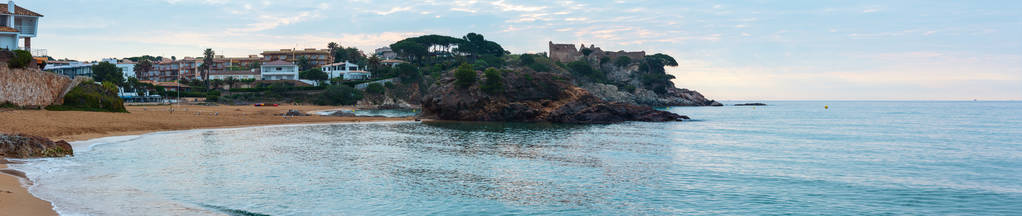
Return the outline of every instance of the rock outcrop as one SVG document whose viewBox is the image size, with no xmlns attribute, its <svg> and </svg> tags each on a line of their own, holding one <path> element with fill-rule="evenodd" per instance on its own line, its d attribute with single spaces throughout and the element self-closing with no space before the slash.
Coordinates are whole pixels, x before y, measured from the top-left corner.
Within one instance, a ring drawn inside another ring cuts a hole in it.
<svg viewBox="0 0 1022 216">
<path fill-rule="evenodd" d="M 481 91 L 478 84 L 465 88 L 456 87 L 454 77 L 443 77 L 431 86 L 429 93 L 422 98 L 423 117 L 442 120 L 483 121 L 544 122 L 569 123 L 613 123 L 627 121 L 680 121 L 688 117 L 664 111 L 655 110 L 649 107 L 619 102 L 608 102 L 595 96 L 584 89 L 571 84 L 570 79 L 562 75 L 551 73 L 539 73 L 528 71 L 505 71 L 503 75 L 501 92 L 489 94 Z"/>
<path fill-rule="evenodd" d="M 639 69 L 637 63 L 622 67 L 608 63 L 597 65 L 606 73 L 608 83 L 616 83 L 633 87 L 633 89 L 622 89 L 617 86 L 603 83 L 580 83 L 580 86 L 600 98 L 607 101 L 629 103 L 639 105 L 659 107 L 668 106 L 724 106 L 720 103 L 706 98 L 698 92 L 686 89 L 676 88 L 672 83 L 667 89 L 666 93 L 658 94 L 648 89 L 641 88 L 642 84 L 639 80 L 635 79 L 635 74 Z"/>
<path fill-rule="evenodd" d="M 11 158 L 55 157 L 73 156 L 72 146 L 64 140 L 54 142 L 49 139 L 42 137 L 20 134 L 15 134 L 11 135 L 5 134 L 0 134 L 0 156 Z"/>
<path fill-rule="evenodd" d="M 767 106 L 767 104 L 763 103 L 745 103 L 741 104 L 734 104 L 734 106 Z"/>
</svg>

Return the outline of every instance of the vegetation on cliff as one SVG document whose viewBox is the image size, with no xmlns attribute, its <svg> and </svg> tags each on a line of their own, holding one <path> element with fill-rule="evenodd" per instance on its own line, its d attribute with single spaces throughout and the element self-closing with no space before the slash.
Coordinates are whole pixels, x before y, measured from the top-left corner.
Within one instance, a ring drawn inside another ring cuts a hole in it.
<svg viewBox="0 0 1022 216">
<path fill-rule="evenodd" d="M 64 103 L 61 105 L 53 105 L 45 107 L 47 110 L 62 111 L 87 111 L 110 112 L 127 112 L 124 106 L 123 100 L 117 96 L 117 87 L 113 83 L 107 82 L 103 84 L 96 84 L 92 82 L 83 82 L 68 92 L 64 97 Z"/>
</svg>

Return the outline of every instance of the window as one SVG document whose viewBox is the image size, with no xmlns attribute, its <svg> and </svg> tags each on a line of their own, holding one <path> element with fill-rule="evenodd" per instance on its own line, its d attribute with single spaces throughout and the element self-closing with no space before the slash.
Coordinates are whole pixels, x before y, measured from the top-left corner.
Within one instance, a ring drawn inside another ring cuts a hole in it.
<svg viewBox="0 0 1022 216">
<path fill-rule="evenodd" d="M 277 71 L 281 71 L 284 69 L 281 67 L 277 67 L 276 69 Z"/>
</svg>

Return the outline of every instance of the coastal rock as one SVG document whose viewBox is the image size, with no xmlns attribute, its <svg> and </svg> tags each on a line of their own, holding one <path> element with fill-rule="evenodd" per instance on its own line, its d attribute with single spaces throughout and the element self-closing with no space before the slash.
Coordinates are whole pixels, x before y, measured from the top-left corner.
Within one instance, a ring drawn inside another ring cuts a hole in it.
<svg viewBox="0 0 1022 216">
<path fill-rule="evenodd" d="M 465 88 L 460 88 L 455 85 L 455 79 L 449 76 L 441 78 L 430 89 L 430 93 L 422 99 L 423 117 L 443 120 L 484 121 L 545 122 L 570 123 L 613 123 L 627 121 L 681 121 L 687 117 L 664 111 L 655 110 L 649 107 L 617 102 L 607 102 L 572 84 L 562 75 L 551 73 L 540 73 L 524 71 L 508 71 L 503 74 L 502 84 L 504 87 L 500 93 L 488 94 L 480 90 L 478 84 Z"/>
<path fill-rule="evenodd" d="M 15 134 L 11 135 L 5 134 L 0 134 L 0 153 L 3 157 L 16 158 L 51 157 L 73 156 L 72 146 L 67 142 L 62 140 L 54 142 L 47 138 L 22 134 Z"/>
<path fill-rule="evenodd" d="M 340 110 L 330 114 L 329 116 L 342 117 L 355 117 L 356 115 L 354 112 L 345 110 Z"/>
<path fill-rule="evenodd" d="M 285 114 L 280 114 L 280 116 L 309 116 L 308 114 L 302 113 L 302 112 L 298 110 L 291 109 L 287 111 L 289 112 L 283 113 Z"/>
<path fill-rule="evenodd" d="M 767 106 L 767 104 L 761 103 L 746 103 L 742 104 L 736 104 L 733 106 Z"/>
</svg>

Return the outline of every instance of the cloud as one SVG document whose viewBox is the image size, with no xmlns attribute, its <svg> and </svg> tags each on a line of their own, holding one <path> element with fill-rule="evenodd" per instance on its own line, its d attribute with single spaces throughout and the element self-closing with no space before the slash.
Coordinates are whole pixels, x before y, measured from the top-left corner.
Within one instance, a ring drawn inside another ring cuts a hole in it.
<svg viewBox="0 0 1022 216">
<path fill-rule="evenodd" d="M 273 14 L 271 9 L 257 9 L 250 13 L 256 15 L 256 22 L 247 24 L 242 28 L 230 28 L 226 30 L 226 34 L 233 34 L 262 31 L 276 28 L 280 26 L 288 25 L 314 19 L 323 17 L 322 12 L 330 9 L 330 5 L 325 3 L 320 3 L 313 8 L 312 10 L 292 12 L 280 14 Z"/>
<path fill-rule="evenodd" d="M 399 12 L 408 11 L 412 9 L 411 7 L 394 7 L 389 10 L 385 11 L 379 11 L 375 12 L 376 14 L 381 15 L 388 15 Z"/>
<path fill-rule="evenodd" d="M 542 10 L 546 8 L 545 6 L 540 6 L 532 7 L 520 5 L 515 5 L 507 3 L 506 4 L 504 0 L 499 0 L 501 1 L 492 2 L 491 4 L 498 7 L 500 10 L 505 11 L 512 11 L 529 12 L 533 12 Z"/>
</svg>

